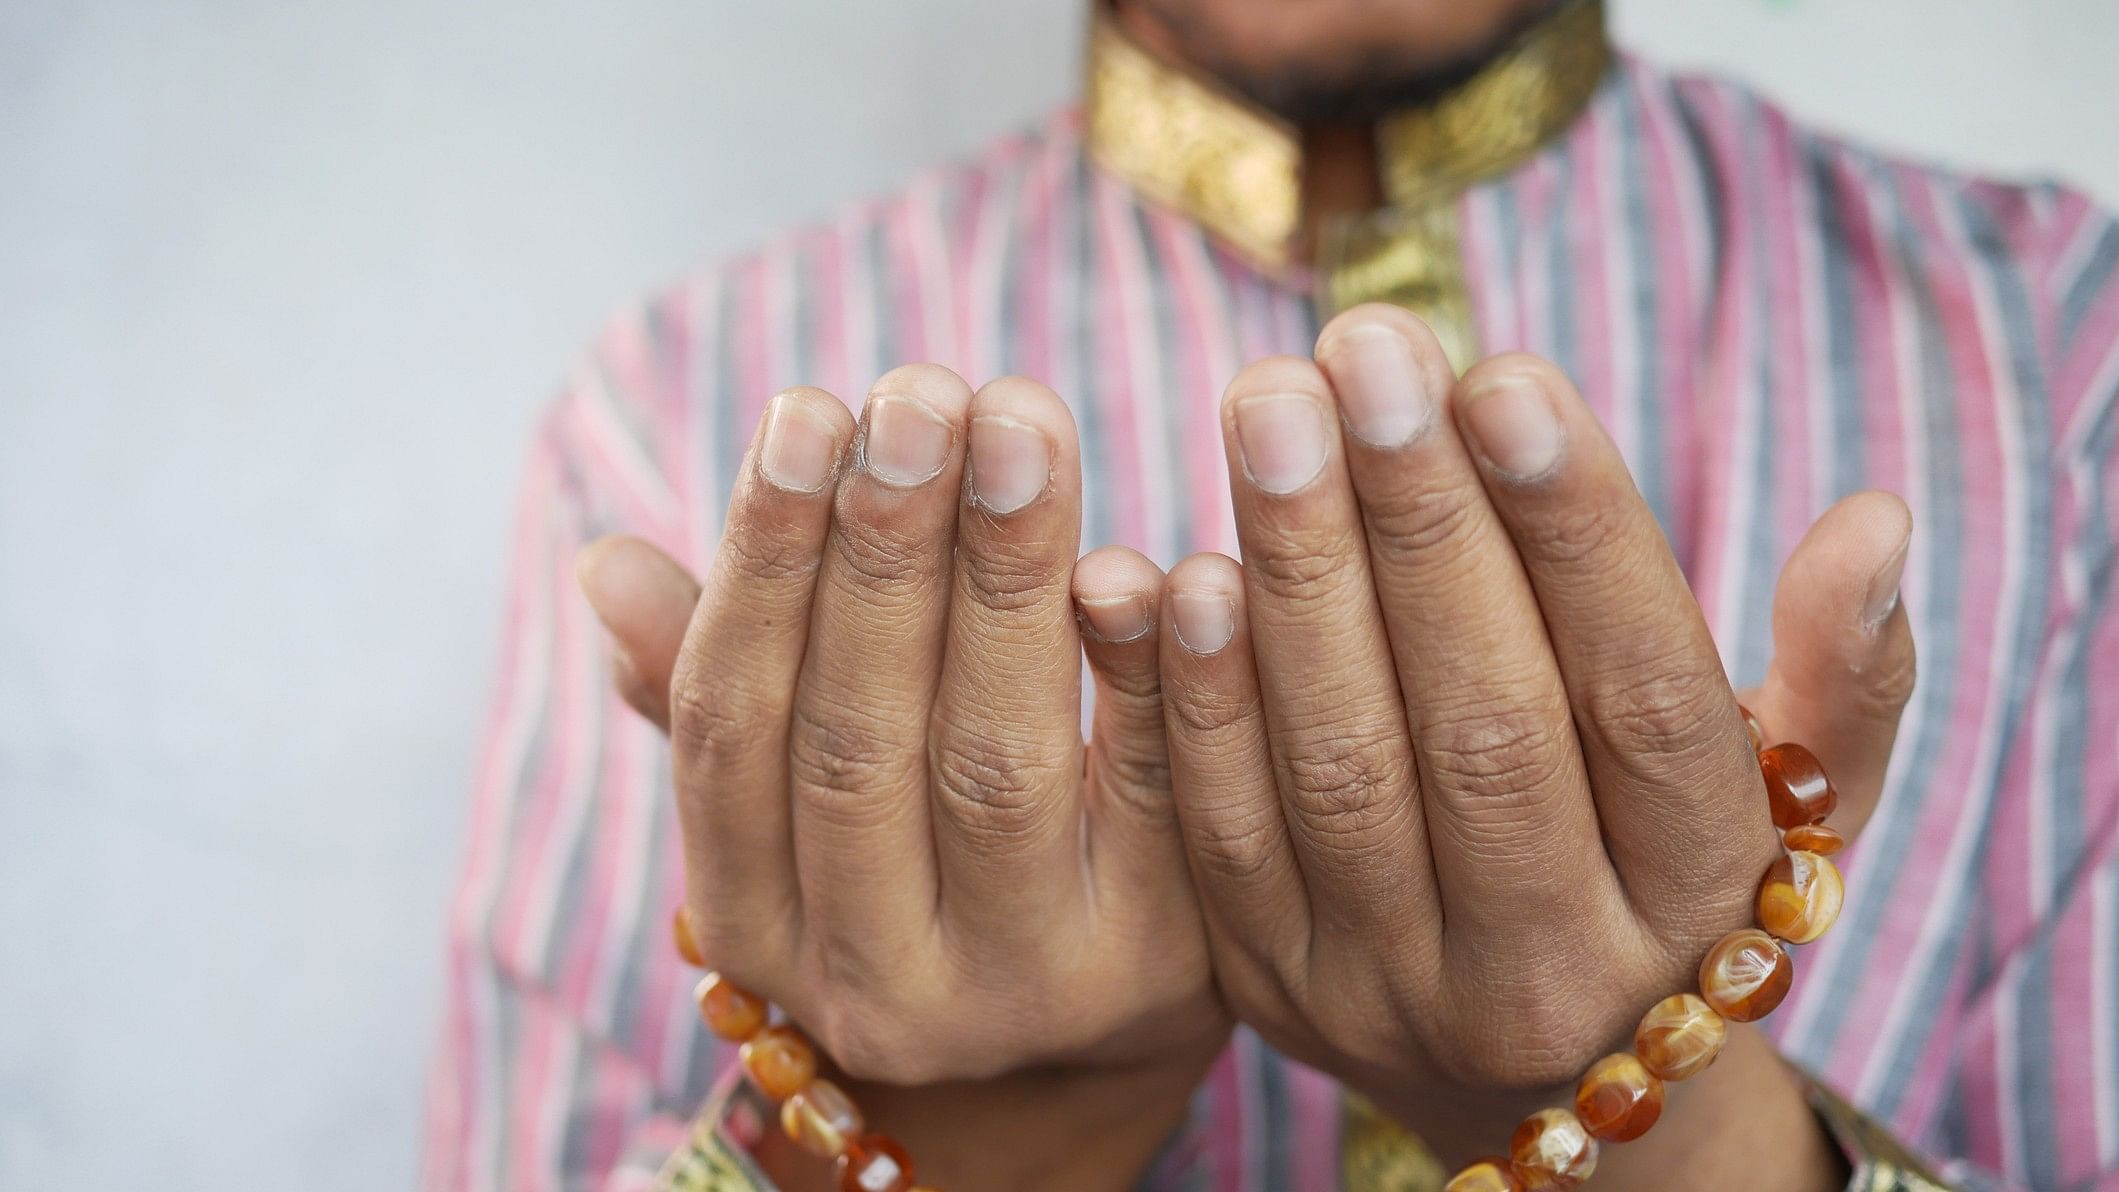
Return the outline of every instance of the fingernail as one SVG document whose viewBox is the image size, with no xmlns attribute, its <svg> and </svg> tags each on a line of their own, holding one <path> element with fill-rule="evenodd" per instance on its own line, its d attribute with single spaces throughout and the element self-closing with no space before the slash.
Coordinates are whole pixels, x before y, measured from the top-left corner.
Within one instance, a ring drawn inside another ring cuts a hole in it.
<svg viewBox="0 0 2119 1192">
<path fill-rule="evenodd" d="M 1325 456 L 1324 425 L 1315 400 L 1303 395 L 1266 395 L 1242 399 L 1235 407 L 1235 421 L 1240 451 L 1246 471 L 1255 484 L 1268 493 L 1290 494 L 1307 485 L 1322 469 Z"/>
<path fill-rule="evenodd" d="M 783 489 L 813 494 L 823 487 L 836 460 L 836 441 L 830 427 L 817 420 L 798 399 L 783 395 L 773 399 L 767 414 L 759 460 L 760 470 L 770 482 Z"/>
<path fill-rule="evenodd" d="M 1105 599 L 1077 601 L 1084 619 L 1093 633 L 1106 642 L 1122 643 L 1138 640 L 1150 631 L 1147 602 L 1139 594 Z"/>
<path fill-rule="evenodd" d="M 1870 581 L 1862 613 L 1864 629 L 1871 633 L 1877 632 L 1899 605 L 1902 578 L 1910 543 L 1910 536 L 1878 570 Z"/>
<path fill-rule="evenodd" d="M 1462 416 L 1467 430 L 1479 452 L 1495 470 L 1513 479 L 1528 480 L 1542 476 L 1556 464 L 1562 449 L 1562 430 L 1543 386 L 1528 376 L 1499 375 L 1467 391 Z"/>
<path fill-rule="evenodd" d="M 1006 417 L 984 416 L 972 421 L 969 449 L 972 498 L 995 514 L 1010 514 L 1033 501 L 1049 486 L 1051 473 L 1051 447 L 1044 434 L 1035 427 Z"/>
<path fill-rule="evenodd" d="M 1224 594 L 1210 591 L 1177 591 L 1170 594 L 1174 630 L 1180 642 L 1190 651 L 1199 655 L 1212 655 L 1224 648 L 1234 635 L 1234 602 Z"/>
<path fill-rule="evenodd" d="M 1325 359 L 1350 430 L 1361 439 L 1378 447 L 1395 447 L 1408 442 L 1427 425 L 1433 408 L 1409 344 L 1399 332 L 1379 324 L 1358 324 L 1338 333 L 1319 353 Z"/>
<path fill-rule="evenodd" d="M 877 479 L 896 486 L 913 486 L 933 478 L 945 466 L 952 439 L 951 427 L 922 402 L 909 398 L 879 394 L 869 398 L 862 447 L 863 466 Z"/>
</svg>

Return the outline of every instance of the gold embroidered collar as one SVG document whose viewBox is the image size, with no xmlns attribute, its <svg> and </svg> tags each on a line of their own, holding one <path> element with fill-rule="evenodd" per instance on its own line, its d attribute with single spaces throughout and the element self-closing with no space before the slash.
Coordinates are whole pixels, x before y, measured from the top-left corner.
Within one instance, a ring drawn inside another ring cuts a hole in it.
<svg viewBox="0 0 2119 1192">
<path fill-rule="evenodd" d="M 1193 69 L 1167 61 L 1136 41 L 1100 2 L 1090 36 L 1087 133 L 1092 157 L 1152 199 L 1186 213 L 1269 273 L 1284 274 L 1304 262 L 1303 160 L 1301 132 Z M 1392 208 L 1415 212 L 1453 198 L 1467 186 L 1512 169 L 1569 126 L 1586 106 L 1612 60 L 1602 0 L 1571 0 L 1533 27 L 1475 76 L 1434 104 L 1392 115 L 1375 126 L 1383 192 Z"/>
</svg>

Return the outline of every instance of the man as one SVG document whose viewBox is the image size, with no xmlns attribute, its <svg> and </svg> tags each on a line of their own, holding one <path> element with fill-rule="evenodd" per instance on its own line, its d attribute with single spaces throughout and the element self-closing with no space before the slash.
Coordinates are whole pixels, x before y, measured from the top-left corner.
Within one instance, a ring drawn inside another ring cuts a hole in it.
<svg viewBox="0 0 2119 1192">
<path fill-rule="evenodd" d="M 1551 1102 L 1749 910 L 1772 840 L 1724 670 L 1776 737 L 1812 745 L 1844 795 L 1850 897 L 1835 933 L 1799 954 L 1795 996 L 1671 1097 L 1655 1132 L 1605 1152 L 1598 1187 L 2091 1187 L 2119 1176 L 2119 890 L 2109 414 L 2119 387 L 2119 228 L 2073 193 L 1964 181 L 1810 135 L 1749 95 L 1612 57 L 1595 3 L 1128 0 L 1097 16 L 1088 111 L 678 289 L 613 328 L 532 455 L 502 678 L 452 938 L 452 1005 L 434 1085 L 429 1184 L 449 1188 L 828 1186 L 829 1172 L 765 1131 L 690 1002 L 665 915 L 686 902 L 712 964 L 777 1001 L 823 1046 L 870 1119 L 909 1146 L 925 1180 L 956 1188 L 1427 1188 Z M 1075 727 L 1079 648 L 1099 683 L 1088 748 Z M 570 588 L 577 549 L 621 532 L 583 557 L 582 577 L 615 651 Z M 641 719 L 601 691 L 607 656 Z"/>
</svg>

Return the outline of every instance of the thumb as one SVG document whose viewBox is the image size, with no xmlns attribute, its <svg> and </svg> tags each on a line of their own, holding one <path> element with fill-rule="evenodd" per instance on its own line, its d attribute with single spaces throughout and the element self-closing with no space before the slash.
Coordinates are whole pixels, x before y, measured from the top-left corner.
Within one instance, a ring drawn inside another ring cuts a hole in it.
<svg viewBox="0 0 2119 1192">
<path fill-rule="evenodd" d="M 668 699 L 673 669 L 700 594 L 700 586 L 690 573 L 658 548 L 638 538 L 615 536 L 598 539 L 582 549 L 576 559 L 577 578 L 591 607 L 613 637 L 613 680 L 625 702 L 667 732 L 669 720 Z"/>
<path fill-rule="evenodd" d="M 1913 690 L 1917 665 L 1909 621 L 1898 596 L 1912 531 L 1912 516 L 1903 501 L 1891 494 L 1871 491 L 1848 496 L 1826 511 L 1798 545 L 1779 577 L 1772 612 L 1774 652 L 1764 684 L 1744 699 L 1762 723 L 1768 742 L 1801 742 L 1818 757 L 1841 799 L 1831 825 L 1851 842 L 1876 807 L 1904 707 Z"/>
</svg>

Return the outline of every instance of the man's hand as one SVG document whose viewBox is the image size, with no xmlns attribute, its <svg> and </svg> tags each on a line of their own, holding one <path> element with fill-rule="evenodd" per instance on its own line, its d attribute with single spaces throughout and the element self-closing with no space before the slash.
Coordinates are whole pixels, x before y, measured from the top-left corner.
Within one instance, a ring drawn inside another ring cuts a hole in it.
<svg viewBox="0 0 2119 1192">
<path fill-rule="evenodd" d="M 1555 1101 L 1592 1060 L 1629 1042 L 1643 1010 L 1666 995 L 1694 988 L 1701 955 L 1722 934 L 1751 922 L 1756 885 L 1778 847 L 1756 761 L 1698 606 L 1619 456 L 1565 376 L 1525 355 L 1490 359 L 1456 380 L 1430 330 L 1397 308 L 1362 307 L 1337 318 L 1321 333 L 1316 361 L 1273 358 L 1245 369 L 1228 389 L 1223 415 L 1244 565 L 1210 554 L 1185 560 L 1167 578 L 1163 682 L 1180 817 L 1224 992 L 1236 1012 L 1286 1053 L 1339 1076 L 1406 1121 L 1450 1160 L 1500 1148 L 1522 1112 Z M 1911 521 L 1895 498 L 1870 493 L 1841 503 L 1814 528 L 1787 567 L 1774 607 L 1777 659 L 1753 706 L 1774 738 L 1811 745 L 1843 794 L 1835 826 L 1853 831 L 1872 809 L 1913 673 L 1912 640 L 1895 597 Z M 1673 1090 L 1663 1126 L 1639 1143 L 1607 1150 L 1600 1187 L 1669 1186 L 1823 1187 L 1834 1167 L 1793 1086 L 1758 1036 L 1739 1027 L 1717 1069 Z"/>
<path fill-rule="evenodd" d="M 1154 630 L 1162 575 L 1132 551 L 1100 551 L 1076 565 L 1081 485 L 1075 431 L 1061 399 L 1034 382 L 1004 378 L 974 393 L 947 369 L 917 365 L 888 373 L 872 390 L 858 428 L 836 397 L 797 389 L 774 398 L 744 466 L 704 592 L 645 543 L 613 539 L 585 553 L 583 584 L 621 647 L 618 683 L 631 702 L 671 731 L 694 931 L 711 966 L 781 1004 L 851 1080 L 877 1126 L 903 1137 L 931 1181 L 998 1188 L 1126 1186 L 1172 1127 L 1230 1026 L 1211 986 L 1209 959 L 1169 796 Z M 1085 647 L 1099 685 L 1092 747 L 1080 736 L 1080 667 Z"/>
</svg>

